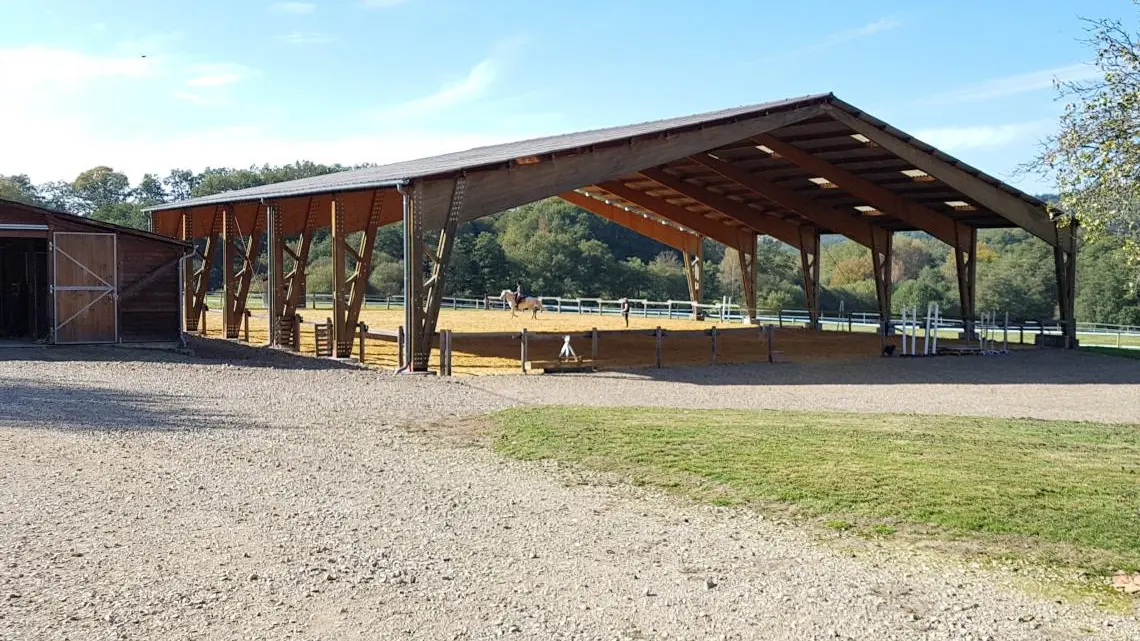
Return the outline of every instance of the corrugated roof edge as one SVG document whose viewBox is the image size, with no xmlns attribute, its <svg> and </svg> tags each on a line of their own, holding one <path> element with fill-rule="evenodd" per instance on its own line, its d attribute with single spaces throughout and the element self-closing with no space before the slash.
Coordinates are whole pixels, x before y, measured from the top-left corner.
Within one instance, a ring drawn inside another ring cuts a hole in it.
<svg viewBox="0 0 1140 641">
<path fill-rule="evenodd" d="M 873 116 L 838 98 L 834 98 L 830 104 L 847 112 L 851 115 L 861 119 L 891 135 L 933 156 L 1017 197 L 1048 212 L 1048 203 L 976 168 L 893 126 Z"/>
<path fill-rule="evenodd" d="M 170 244 L 181 246 L 185 248 L 191 248 L 193 244 L 172 237 L 130 227 L 115 224 L 69 213 L 64 211 L 0 198 L 0 207 L 13 207 L 44 214 L 72 219 L 91 226 L 145 238 Z"/>
<path fill-rule="evenodd" d="M 244 202 L 265 199 L 325 194 L 353 190 L 394 187 L 414 179 L 447 174 L 459 169 L 472 170 L 493 166 L 519 156 L 563 152 L 603 143 L 700 127 L 754 117 L 770 111 L 794 109 L 835 100 L 834 93 L 823 93 L 696 114 L 536 138 L 482 147 L 362 169 L 352 170 L 237 190 L 158 205 L 143 209 L 147 213 L 213 204 Z M 424 172 L 411 171 L 397 179 L 388 179 L 337 186 L 326 186 L 328 176 L 345 177 L 354 174 L 379 173 L 388 168 L 462 156 L 482 150 L 500 150 L 513 150 L 505 156 L 444 171 Z M 613 137 L 584 144 L 570 144 L 538 152 L 527 148 L 559 139 L 597 135 L 614 131 Z M 649 129 L 622 134 L 622 130 L 636 130 L 645 127 Z M 308 187 L 313 183 L 319 183 L 314 187 Z"/>
</svg>

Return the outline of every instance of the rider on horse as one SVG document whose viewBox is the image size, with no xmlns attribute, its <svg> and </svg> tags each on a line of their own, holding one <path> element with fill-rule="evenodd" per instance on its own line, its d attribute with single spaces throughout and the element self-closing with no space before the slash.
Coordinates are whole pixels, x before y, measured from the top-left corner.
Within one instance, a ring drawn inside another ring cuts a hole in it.
<svg viewBox="0 0 1140 641">
<path fill-rule="evenodd" d="M 516 285 L 515 297 L 516 301 L 515 303 L 516 307 L 523 302 L 524 298 L 523 293 L 520 282 L 517 282 Z"/>
</svg>

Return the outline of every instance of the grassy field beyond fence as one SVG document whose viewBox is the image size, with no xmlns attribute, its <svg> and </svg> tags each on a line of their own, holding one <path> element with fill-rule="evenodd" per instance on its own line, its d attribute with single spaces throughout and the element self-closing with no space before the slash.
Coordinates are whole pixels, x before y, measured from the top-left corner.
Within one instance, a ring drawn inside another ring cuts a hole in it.
<svg viewBox="0 0 1140 641">
<path fill-rule="evenodd" d="M 555 459 L 624 475 L 636 483 L 662 487 L 699 500 L 720 504 L 787 505 L 836 527 L 885 536 L 901 530 L 939 538 L 966 537 L 989 552 L 1072 566 L 1099 573 L 1117 569 L 1140 569 L 1140 426 L 957 417 L 761 411 L 691 411 L 651 408 L 610 409 L 556 407 L 508 411 L 493 416 L 500 429 L 496 449 L 520 459 Z"/>
</svg>

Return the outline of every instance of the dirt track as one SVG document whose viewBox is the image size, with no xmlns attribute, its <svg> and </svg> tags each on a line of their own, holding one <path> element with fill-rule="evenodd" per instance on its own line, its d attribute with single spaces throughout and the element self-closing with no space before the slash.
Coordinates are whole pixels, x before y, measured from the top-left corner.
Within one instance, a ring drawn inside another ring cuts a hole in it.
<svg viewBox="0 0 1140 641">
<path fill-rule="evenodd" d="M 107 350 L 54 351 L 33 349 L 0 353 L 0 473 L 0 638 L 329 639 L 382 638 L 465 639 L 763 638 L 784 639 L 999 639 L 1140 638 L 1138 621 L 1035 597 L 1008 586 L 1009 576 L 943 564 L 923 556 L 859 545 L 850 552 L 812 540 L 810 533 L 741 511 L 692 506 L 571 472 L 501 460 L 486 450 L 395 426 L 438 422 L 528 401 L 818 407 L 842 404 L 861 409 L 908 409 L 930 401 L 930 411 L 1067 416 L 1078 410 L 1114 421 L 1140 417 L 1140 367 L 1128 361 L 1059 353 L 943 362 L 941 374 L 918 361 L 871 361 L 877 366 L 780 366 L 660 371 L 654 380 L 625 375 L 589 379 L 494 377 L 453 381 L 398 378 L 284 355 L 227 364 L 127 354 L 137 360 L 110 363 Z M 938 384 L 970 374 L 996 389 Z M 908 387 L 893 385 L 904 375 L 926 380 Z M 821 391 L 844 395 L 837 400 L 822 400 Z"/>
</svg>

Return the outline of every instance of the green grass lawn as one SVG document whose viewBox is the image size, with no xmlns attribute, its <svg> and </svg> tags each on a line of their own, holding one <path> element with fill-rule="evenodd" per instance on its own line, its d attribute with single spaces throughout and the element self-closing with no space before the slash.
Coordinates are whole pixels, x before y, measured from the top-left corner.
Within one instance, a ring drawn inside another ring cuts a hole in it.
<svg viewBox="0 0 1140 641">
<path fill-rule="evenodd" d="M 1134 349 L 1120 349 L 1109 347 L 1099 347 L 1095 346 L 1085 347 L 1082 346 L 1081 350 L 1102 354 L 1132 359 L 1140 360 L 1140 350 Z"/>
<path fill-rule="evenodd" d="M 869 536 L 914 535 L 967 540 L 987 553 L 1077 567 L 1100 574 L 1117 568 L 1140 569 L 1140 426 L 954 417 L 765 411 L 691 411 L 650 408 L 605 409 L 554 407 L 511 411 L 492 415 L 499 430 L 494 444 L 500 452 L 522 459 L 554 459 L 627 476 L 634 483 L 652 485 L 715 504 L 790 509 L 836 529 L 853 530 Z"/>
</svg>

